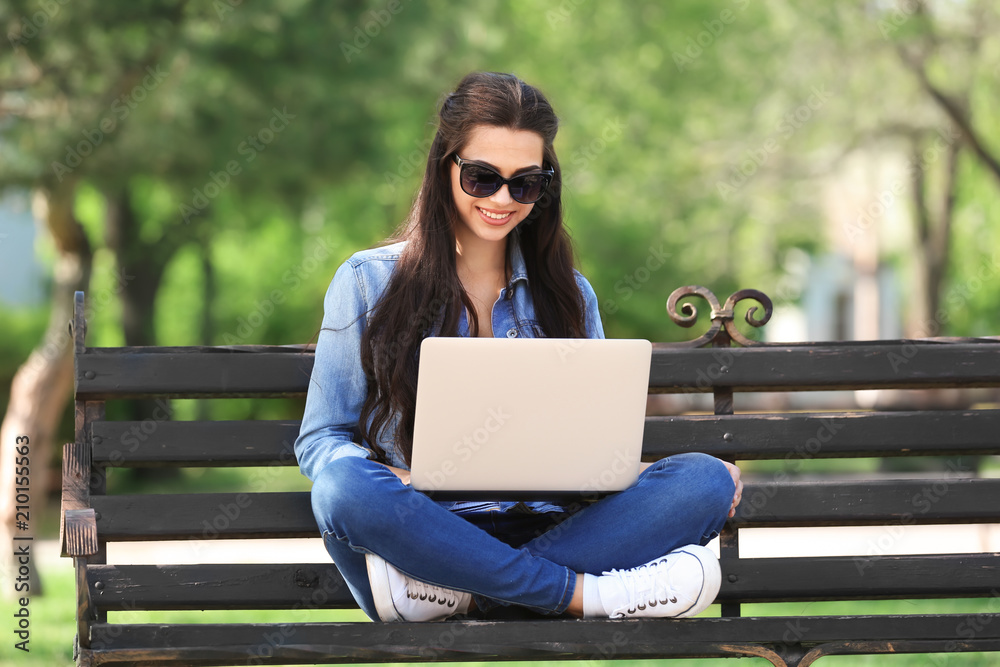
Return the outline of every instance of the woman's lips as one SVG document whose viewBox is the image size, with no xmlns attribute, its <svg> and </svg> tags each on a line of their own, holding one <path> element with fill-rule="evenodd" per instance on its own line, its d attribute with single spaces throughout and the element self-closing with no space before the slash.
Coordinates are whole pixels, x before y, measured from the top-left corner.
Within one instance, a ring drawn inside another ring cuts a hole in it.
<svg viewBox="0 0 1000 667">
<path fill-rule="evenodd" d="M 477 207 L 477 210 L 481 218 L 488 224 L 497 226 L 505 224 L 510 220 L 513 215 L 513 211 L 493 211 Z"/>
</svg>

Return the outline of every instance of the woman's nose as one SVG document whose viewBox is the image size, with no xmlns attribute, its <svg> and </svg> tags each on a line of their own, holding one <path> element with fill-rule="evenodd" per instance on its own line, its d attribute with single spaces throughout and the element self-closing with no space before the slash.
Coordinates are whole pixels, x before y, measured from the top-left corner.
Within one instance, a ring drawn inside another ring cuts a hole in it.
<svg viewBox="0 0 1000 667">
<path fill-rule="evenodd" d="M 508 205 L 514 201 L 509 192 L 508 185 L 504 184 L 499 190 L 489 197 L 490 201 L 494 202 L 499 205 Z"/>
</svg>

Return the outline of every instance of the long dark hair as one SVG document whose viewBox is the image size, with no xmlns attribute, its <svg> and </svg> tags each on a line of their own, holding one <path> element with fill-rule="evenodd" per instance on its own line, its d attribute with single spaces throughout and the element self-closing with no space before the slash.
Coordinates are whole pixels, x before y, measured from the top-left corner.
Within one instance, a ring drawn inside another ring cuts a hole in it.
<svg viewBox="0 0 1000 667">
<path fill-rule="evenodd" d="M 461 152 L 474 128 L 482 125 L 535 132 L 544 139 L 543 162 L 555 172 L 546 194 L 508 237 L 508 266 L 512 243 L 520 242 L 538 323 L 546 337 L 584 337 L 583 301 L 574 276 L 571 243 L 562 223 L 561 171 L 553 146 L 559 121 L 544 94 L 511 74 L 474 73 L 465 77 L 441 105 L 437 132 L 430 149 L 422 184 L 407 219 L 389 242 L 407 240 L 382 299 L 375 305 L 361 342 L 361 361 L 368 383 L 368 393 L 361 409 L 359 428 L 363 439 L 373 446 L 382 460 L 388 460 L 388 452 L 378 451 L 379 437 L 390 424 L 394 411 L 400 415 L 394 445 L 409 465 L 412 444 L 417 378 L 417 356 L 420 342 L 431 333 L 442 336 L 457 336 L 461 309 L 467 309 L 471 336 L 478 336 L 479 324 L 475 309 L 459 279 L 456 267 L 455 225 L 461 224 L 453 200 L 450 175 L 451 155 Z"/>
</svg>

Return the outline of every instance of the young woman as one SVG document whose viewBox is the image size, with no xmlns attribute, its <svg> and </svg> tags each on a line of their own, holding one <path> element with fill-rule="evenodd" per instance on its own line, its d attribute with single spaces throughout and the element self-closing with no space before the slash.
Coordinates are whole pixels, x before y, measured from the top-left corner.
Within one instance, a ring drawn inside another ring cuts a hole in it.
<svg viewBox="0 0 1000 667">
<path fill-rule="evenodd" d="M 302 472 L 313 481 L 312 506 L 326 546 L 362 609 L 375 621 L 437 621 L 455 614 L 484 613 L 499 605 L 517 605 L 545 614 L 568 614 L 579 617 L 692 616 L 712 603 L 720 587 L 720 566 L 706 544 L 734 511 L 743 490 L 737 467 L 702 454 L 685 454 L 646 464 L 634 486 L 585 506 L 564 507 L 540 502 L 436 502 L 409 487 L 408 466 L 412 442 L 419 343 L 427 336 L 604 337 L 595 294 L 587 280 L 573 268 L 571 246 L 562 222 L 560 167 L 553 146 L 559 120 L 541 92 L 509 74 L 473 73 L 445 98 L 421 187 L 408 219 L 391 244 L 356 253 L 338 269 L 329 287 L 301 431 L 294 448 Z"/>
</svg>

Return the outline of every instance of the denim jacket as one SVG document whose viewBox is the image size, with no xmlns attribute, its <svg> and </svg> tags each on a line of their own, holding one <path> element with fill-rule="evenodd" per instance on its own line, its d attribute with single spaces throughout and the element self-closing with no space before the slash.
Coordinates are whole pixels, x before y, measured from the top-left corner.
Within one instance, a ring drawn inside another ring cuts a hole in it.
<svg viewBox="0 0 1000 667">
<path fill-rule="evenodd" d="M 367 390 L 360 359 L 360 341 L 369 317 L 385 290 L 405 243 L 399 243 L 357 252 L 338 269 L 326 293 L 322 329 L 319 334 L 301 429 L 294 447 L 300 470 L 307 477 L 314 480 L 327 464 L 343 456 L 374 457 L 373 451 L 363 443 L 354 443 L 353 438 Z M 541 337 L 543 333 L 536 320 L 524 260 L 515 233 L 510 238 L 514 244 L 511 254 L 511 278 L 492 307 L 492 326 L 495 337 Z M 578 271 L 574 273 L 585 304 L 585 331 L 588 338 L 604 338 L 596 294 L 590 284 Z M 398 419 L 398 414 L 385 431 L 379 444 L 389 455 L 391 465 L 406 469 L 406 463 L 395 450 L 392 439 Z M 459 335 L 469 336 L 467 317 L 463 309 L 459 325 Z"/>
</svg>

